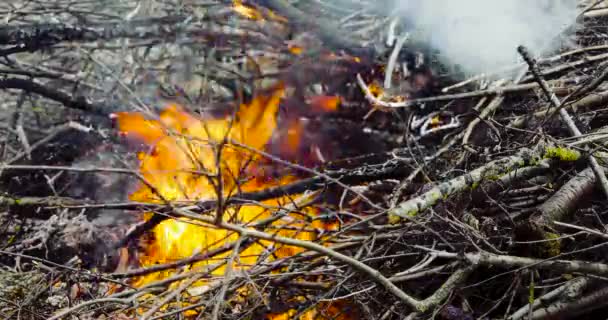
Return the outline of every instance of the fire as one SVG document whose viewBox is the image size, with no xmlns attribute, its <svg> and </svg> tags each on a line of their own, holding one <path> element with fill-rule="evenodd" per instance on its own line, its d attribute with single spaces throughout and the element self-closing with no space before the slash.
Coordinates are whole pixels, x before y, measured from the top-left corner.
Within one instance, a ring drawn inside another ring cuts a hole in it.
<svg viewBox="0 0 608 320">
<path fill-rule="evenodd" d="M 234 0 L 233 3 L 232 9 L 239 14 L 246 18 L 254 20 L 262 20 L 264 19 L 262 14 L 258 11 L 253 8 L 250 7 L 243 4 L 242 1 L 238 0 Z"/>
<path fill-rule="evenodd" d="M 250 150 L 262 150 L 268 144 L 277 128 L 277 117 L 279 105 L 284 93 L 283 87 L 279 86 L 271 94 L 258 96 L 248 104 L 241 105 L 235 116 L 217 119 L 208 119 L 194 116 L 178 105 L 168 105 L 157 119 L 149 119 L 138 113 L 118 113 L 114 115 L 122 135 L 142 142 L 149 147 L 149 151 L 139 153 L 140 173 L 145 181 L 129 198 L 134 201 L 153 203 L 173 201 L 216 199 L 218 190 L 222 190 L 222 196 L 227 197 L 237 192 L 247 192 L 260 190 L 294 181 L 297 177 L 286 175 L 274 180 L 264 168 L 265 160 L 257 153 Z M 205 225 L 184 219 L 167 219 L 153 229 L 139 260 L 139 264 L 144 267 L 176 261 L 238 241 L 238 234 L 210 225 Z M 318 238 L 317 230 L 327 230 L 335 227 L 316 218 L 315 209 L 305 208 L 272 223 L 267 232 L 304 240 L 314 240 Z M 244 224 L 255 222 L 273 215 L 280 207 L 293 203 L 293 198 L 283 197 L 264 201 L 259 205 L 244 205 L 239 208 L 229 207 L 223 213 L 223 221 Z M 231 264 L 232 270 L 245 270 L 256 263 L 263 253 L 275 250 L 268 260 L 287 257 L 303 251 L 299 248 L 286 246 L 266 241 L 259 241 L 245 247 Z M 188 266 L 185 270 L 204 270 L 223 261 L 220 265 L 211 269 L 210 276 L 223 276 L 227 267 L 225 260 L 234 253 L 227 252 L 208 260 L 201 261 Z M 139 287 L 177 274 L 176 269 L 152 273 L 136 279 L 134 285 Z M 299 135 L 302 128 L 296 123 L 288 131 L 286 148 L 295 148 L 300 144 Z M 337 106 L 338 98 L 320 97 L 312 104 L 323 110 L 334 110 Z M 206 288 L 210 280 L 199 280 L 190 287 Z M 269 316 L 272 319 L 283 319 L 285 314 Z M 313 310 L 301 319 L 307 319 L 318 311 Z M 171 289 L 178 287 L 181 283 L 173 282 Z M 222 188 L 216 187 L 221 183 Z"/>
<path fill-rule="evenodd" d="M 312 108 L 314 112 L 330 112 L 337 111 L 341 101 L 340 97 L 336 96 L 317 96 L 310 98 L 309 103 Z"/>
<path fill-rule="evenodd" d="M 268 18 L 274 21 L 282 23 L 286 23 L 288 20 L 272 11 L 267 9 L 265 15 L 257 9 L 252 7 L 245 4 L 240 0 L 233 0 L 232 10 L 245 18 L 257 21 L 264 22 Z"/>
</svg>

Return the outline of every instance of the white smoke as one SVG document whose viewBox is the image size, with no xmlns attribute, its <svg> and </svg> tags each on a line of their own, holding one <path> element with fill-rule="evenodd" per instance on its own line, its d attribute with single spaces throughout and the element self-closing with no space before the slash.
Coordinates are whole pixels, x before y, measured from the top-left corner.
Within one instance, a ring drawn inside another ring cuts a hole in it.
<svg viewBox="0 0 608 320">
<path fill-rule="evenodd" d="M 427 35 L 428 44 L 435 49 L 451 63 L 460 65 L 466 73 L 479 73 L 496 70 L 518 62 L 517 46 L 523 45 L 536 54 L 548 53 L 557 49 L 558 43 L 552 40 L 575 22 L 577 14 L 577 0 L 393 0 L 398 9 L 399 15 Z"/>
</svg>

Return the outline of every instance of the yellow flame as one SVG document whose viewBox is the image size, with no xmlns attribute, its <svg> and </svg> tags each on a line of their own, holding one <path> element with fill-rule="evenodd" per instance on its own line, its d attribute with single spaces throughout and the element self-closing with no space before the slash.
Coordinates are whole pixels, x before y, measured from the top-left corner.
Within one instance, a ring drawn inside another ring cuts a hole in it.
<svg viewBox="0 0 608 320">
<path fill-rule="evenodd" d="M 185 112 L 180 106 L 170 105 L 162 112 L 158 120 L 150 120 L 137 113 L 115 113 L 120 133 L 141 140 L 151 147 L 150 151 L 139 153 L 140 173 L 147 182 L 141 184 L 139 189 L 130 195 L 130 200 L 153 203 L 162 203 L 162 199 L 173 201 L 216 198 L 218 175 L 222 177 L 223 197 L 237 191 L 250 192 L 295 181 L 291 175 L 268 181 L 267 177 L 249 174 L 248 181 L 241 173 L 246 164 L 255 167 L 261 160 L 259 155 L 230 144 L 235 142 L 253 149 L 263 149 L 277 127 L 277 112 L 284 91 L 282 86 L 269 95 L 256 97 L 249 105 L 242 105 L 234 118 L 212 119 L 202 119 Z M 177 261 L 236 241 L 239 235 L 210 225 L 202 225 L 186 219 L 167 219 L 153 229 L 151 238 L 139 260 L 142 267 Z M 316 212 L 312 209 L 304 209 L 273 222 L 267 232 L 304 240 L 317 240 L 317 230 L 335 227 L 315 219 Z M 255 222 L 271 216 L 280 207 L 291 201 L 287 196 L 265 201 L 260 205 L 245 205 L 237 209 L 229 208 L 223 212 L 223 220 L 235 223 Z M 244 269 L 255 264 L 261 254 L 272 248 L 276 249 L 272 257 L 278 258 L 290 256 L 302 251 L 301 248 L 280 245 L 267 241 L 258 241 L 240 252 L 232 267 Z M 137 279 L 134 285 L 139 287 L 175 274 L 175 269 L 148 274 Z M 216 256 L 213 260 L 203 260 L 185 268 L 191 270 L 204 268 L 217 264 L 232 253 L 227 252 Z M 224 275 L 226 264 L 222 265 L 210 272 L 210 276 Z M 194 286 L 203 287 L 208 284 L 208 280 L 199 280 Z M 217 145 L 222 142 L 228 142 L 221 150 L 218 157 Z M 180 282 L 174 282 L 171 288 L 177 287 Z M 281 315 L 276 316 L 271 319 L 280 319 Z"/>
<path fill-rule="evenodd" d="M 266 10 L 267 14 L 266 16 L 256 9 L 245 4 L 240 0 L 233 0 L 232 10 L 244 17 L 248 19 L 264 22 L 266 17 L 277 22 L 283 23 L 287 23 L 287 19 L 277 14 L 270 10 Z"/>
<path fill-rule="evenodd" d="M 263 18 L 262 14 L 253 8 L 247 6 L 242 3 L 242 1 L 238 0 L 234 0 L 233 3 L 232 9 L 239 14 L 246 18 L 248 18 L 254 20 L 263 20 Z"/>
</svg>

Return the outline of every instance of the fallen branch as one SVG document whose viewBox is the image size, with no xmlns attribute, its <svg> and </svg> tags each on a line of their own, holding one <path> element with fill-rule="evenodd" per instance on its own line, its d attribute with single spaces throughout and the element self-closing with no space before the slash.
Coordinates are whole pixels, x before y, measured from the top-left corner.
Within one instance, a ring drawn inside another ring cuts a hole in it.
<svg viewBox="0 0 608 320">
<path fill-rule="evenodd" d="M 359 73 L 357 76 L 357 81 L 359 86 L 363 91 L 367 100 L 373 105 L 376 106 L 388 108 L 405 108 L 432 102 L 438 102 L 489 96 L 502 95 L 525 91 L 530 91 L 539 88 L 539 84 L 535 83 L 523 84 L 476 91 L 457 94 L 442 95 L 430 97 L 407 100 L 400 102 L 389 102 L 381 100 L 374 96 L 365 82 Z M 551 83 L 554 86 L 563 85 L 567 84 L 562 79 Z"/>
<path fill-rule="evenodd" d="M 445 251 L 440 251 L 418 246 L 414 247 L 436 254 L 438 258 L 455 259 L 463 259 L 474 265 L 488 266 L 506 268 L 527 268 L 544 269 L 564 273 L 578 273 L 604 276 L 608 275 L 608 264 L 598 263 L 586 261 L 574 260 L 543 259 L 539 259 L 515 256 L 494 254 L 486 252 L 472 253 L 453 253 Z"/>
<path fill-rule="evenodd" d="M 596 176 L 591 168 L 589 168 L 578 173 L 563 186 L 546 201 L 538 207 L 540 215 L 533 219 L 540 225 L 545 225 L 550 226 L 553 222 L 564 220 L 568 215 L 574 211 L 581 200 L 592 192 L 596 181 Z"/>
<path fill-rule="evenodd" d="M 143 34 L 139 28 L 155 28 L 159 26 L 173 26 L 177 23 L 183 22 L 187 17 L 183 16 L 167 16 L 163 17 L 155 17 L 140 19 L 134 19 L 130 21 L 121 21 L 97 23 L 92 23 L 85 25 L 73 25 L 61 23 L 32 24 L 24 25 L 7 26 L 0 28 L 0 45 L 29 45 L 40 46 L 58 43 L 64 41 L 91 41 L 104 40 L 120 37 L 131 37 Z"/>
<path fill-rule="evenodd" d="M 537 65 L 524 46 L 519 46 L 518 50 L 520 54 L 529 66 L 529 70 L 533 74 L 536 81 L 553 106 L 558 110 L 563 122 L 565 123 L 573 136 L 577 137 L 582 135 L 582 134 L 567 111 L 562 106 L 562 104 L 553 91 L 549 87 L 546 81 L 541 76 Z M 594 155 L 589 155 L 589 161 L 590 165 L 596 176 L 607 198 L 608 198 L 608 181 L 602 167 L 599 164 Z"/>
<path fill-rule="evenodd" d="M 113 112 L 113 108 L 108 105 L 95 103 L 90 101 L 86 98 L 81 96 L 74 97 L 68 94 L 58 90 L 50 88 L 32 80 L 29 80 L 17 78 L 7 78 L 3 79 L 0 79 L 0 89 L 19 89 L 30 93 L 34 93 L 62 104 L 68 108 L 75 109 L 106 116 Z"/>
<path fill-rule="evenodd" d="M 524 318 L 530 311 L 531 307 L 533 311 L 539 307 L 546 306 L 551 302 L 561 296 L 563 296 L 572 290 L 578 290 L 578 288 L 585 288 L 589 283 L 589 278 L 580 277 L 573 280 L 569 281 L 565 284 L 551 291 L 540 297 L 536 298 L 532 304 L 527 304 L 512 314 L 507 320 L 518 320 Z"/>
<path fill-rule="evenodd" d="M 602 91 L 604 92 L 594 93 L 589 95 L 576 101 L 564 104 L 564 107 L 575 111 L 582 109 L 601 107 L 608 103 L 608 91 Z M 558 109 L 554 107 L 544 108 L 531 114 L 532 115 L 519 116 L 509 122 L 509 127 L 521 127 L 525 124 L 526 120 L 530 117 L 539 118 L 545 118 L 548 114 L 552 114 Z"/>
<path fill-rule="evenodd" d="M 442 183 L 421 195 L 401 203 L 388 211 L 389 217 L 395 220 L 395 217 L 408 218 L 415 216 L 430 207 L 456 193 L 479 184 L 488 175 L 495 176 L 512 170 L 518 168 L 522 168 L 528 165 L 533 157 L 533 151 L 526 149 L 522 149 L 518 155 L 511 156 L 493 161 L 468 173 Z"/>
<path fill-rule="evenodd" d="M 608 295 L 608 287 L 605 287 L 592 293 L 569 302 L 561 301 L 535 311 L 528 319 L 545 319 L 555 317 L 562 317 L 564 318 L 576 316 L 579 312 L 588 312 L 605 306 Z"/>
</svg>

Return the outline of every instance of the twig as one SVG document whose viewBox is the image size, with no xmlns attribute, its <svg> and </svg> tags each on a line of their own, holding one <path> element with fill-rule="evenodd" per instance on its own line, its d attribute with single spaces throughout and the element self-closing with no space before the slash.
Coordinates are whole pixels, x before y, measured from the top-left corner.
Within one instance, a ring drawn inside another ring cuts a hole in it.
<svg viewBox="0 0 608 320">
<path fill-rule="evenodd" d="M 604 92 L 595 93 L 581 99 L 577 101 L 565 104 L 563 108 L 568 108 L 574 110 L 582 109 L 587 108 L 593 108 L 605 105 L 608 101 L 608 91 L 602 91 Z M 546 109 L 542 109 L 534 113 L 530 116 L 537 118 L 541 118 L 553 113 L 558 109 L 554 107 L 551 107 Z M 521 127 L 524 125 L 525 121 L 528 116 L 520 116 L 510 121 L 509 126 L 516 127 Z"/>
<path fill-rule="evenodd" d="M 22 159 L 25 155 L 29 156 L 32 151 L 46 144 L 57 137 L 59 135 L 71 129 L 79 130 L 79 131 L 87 133 L 91 131 L 92 129 L 84 126 L 76 122 L 71 121 L 67 123 L 59 126 L 55 128 L 43 138 L 37 141 L 26 150 L 14 156 L 8 160 L 2 163 L 4 165 L 11 164 Z M 3 171 L 0 167 L 0 177 Z"/>
<path fill-rule="evenodd" d="M 470 137 L 476 126 L 488 116 L 499 108 L 502 103 L 505 99 L 503 95 L 499 95 L 493 98 L 490 102 L 477 117 L 470 122 L 465 131 L 462 141 L 463 145 L 467 145 Z"/>
<path fill-rule="evenodd" d="M 418 246 L 413 246 L 426 251 L 435 253 L 439 258 L 454 259 L 463 259 L 473 264 L 478 264 L 484 266 L 490 266 L 506 268 L 516 267 L 527 268 L 545 269 L 565 273 L 574 273 L 574 272 L 604 276 L 608 275 L 608 264 L 598 263 L 586 261 L 574 260 L 544 259 L 538 259 L 515 256 L 494 254 L 486 252 L 466 253 L 463 254 L 444 251 L 440 251 Z"/>
<path fill-rule="evenodd" d="M 155 304 L 142 315 L 140 319 L 145 320 L 152 318 L 156 312 L 166 305 L 175 298 L 196 282 L 205 277 L 210 273 L 209 269 L 213 269 L 218 267 L 224 263 L 217 263 L 209 267 L 202 268 L 202 270 L 196 270 L 197 272 L 185 281 L 179 285 L 179 287 L 174 289 L 170 292 L 165 297 Z"/>
<path fill-rule="evenodd" d="M 557 108 L 562 119 L 565 123 L 573 136 L 581 136 L 582 134 L 567 111 L 563 108 L 559 108 L 562 104 L 553 91 L 552 92 L 547 83 L 540 74 L 538 66 L 527 50 L 524 46 L 519 46 L 518 51 L 528 65 L 531 73 L 533 74 L 536 81 L 540 86 L 542 90 L 552 104 L 554 108 Z M 589 161 L 590 165 L 594 172 L 605 194 L 606 198 L 608 198 L 608 180 L 602 168 L 597 161 L 594 155 L 589 155 Z"/>
<path fill-rule="evenodd" d="M 569 281 L 565 284 L 547 293 L 540 297 L 536 298 L 532 304 L 527 304 L 518 310 L 508 317 L 508 320 L 517 320 L 521 319 L 528 314 L 531 307 L 532 311 L 541 306 L 547 305 L 550 302 L 562 295 L 568 290 L 573 287 L 585 287 L 589 282 L 589 278 L 580 277 L 573 280 Z"/>
<path fill-rule="evenodd" d="M 397 59 L 401 50 L 403 46 L 409 38 L 409 33 L 406 33 L 398 38 L 396 42 L 392 52 L 389 58 L 385 73 L 384 85 L 384 89 L 390 89 L 392 84 L 392 77 L 395 67 Z"/>
<path fill-rule="evenodd" d="M 233 224 L 225 222 L 221 222 L 218 226 L 219 227 L 239 233 L 243 237 L 252 237 L 298 247 L 317 252 L 344 263 L 356 270 L 366 275 L 377 283 L 382 286 L 409 306 L 420 312 L 426 312 L 443 298 L 461 281 L 472 271 L 472 268 L 466 268 L 458 272 L 454 273 L 438 291 L 427 299 L 420 301 L 405 293 L 377 270 L 372 268 L 353 258 L 340 253 L 325 246 L 309 241 L 294 239 L 271 234 L 256 230 L 246 228 Z M 196 215 L 186 210 L 176 208 L 175 212 L 179 215 L 213 225 L 215 224 L 215 219 L 212 217 Z"/>
<path fill-rule="evenodd" d="M 64 319 L 68 315 L 76 311 L 92 305 L 108 304 L 112 303 L 116 304 L 120 304 L 129 306 L 134 305 L 137 295 L 131 297 L 122 299 L 120 298 L 105 298 L 97 299 L 86 301 L 73 307 L 69 308 L 57 313 L 53 316 L 47 319 L 52 320 Z"/>
<path fill-rule="evenodd" d="M 219 319 L 219 315 L 224 306 L 224 301 L 227 290 L 232 277 L 233 269 L 233 264 L 237 258 L 239 252 L 239 248 L 241 243 L 245 239 L 242 237 L 235 242 L 233 251 L 229 258 L 226 266 L 226 270 L 224 274 L 224 278 L 222 281 L 223 283 L 218 296 L 212 312 L 212 320 L 216 320 Z M 219 222 L 215 222 L 217 223 L 222 222 L 220 218 Z"/>
<path fill-rule="evenodd" d="M 11 252 L 3 250 L 0 250 L 0 254 L 5 255 L 21 258 L 27 259 L 38 262 L 45 265 L 49 265 L 58 268 L 63 269 L 89 277 L 102 279 L 106 281 L 112 282 L 124 286 L 129 286 L 124 283 L 104 276 L 100 274 L 96 274 L 89 271 L 81 270 L 67 265 L 61 264 L 56 263 L 48 260 L 37 257 L 24 254 Z"/>
<path fill-rule="evenodd" d="M 155 18 L 134 19 L 126 23 L 122 21 L 98 23 L 90 23 L 86 25 L 71 25 L 63 23 L 29 24 L 21 25 L 7 26 L 0 28 L 0 44 L 5 45 L 15 45 L 31 51 L 65 41 L 91 41 L 106 40 L 121 37 L 128 37 L 141 38 L 145 33 L 140 28 L 145 28 L 149 30 L 164 25 L 169 26 L 173 26 L 187 19 L 185 16 L 167 16 Z"/>
<path fill-rule="evenodd" d="M 460 82 L 446 87 L 442 89 L 442 93 L 446 93 L 450 91 L 464 86 L 478 80 L 513 72 L 525 65 L 525 63 L 520 63 L 518 64 L 499 68 L 498 70 L 488 73 L 478 74 Z M 572 50 L 551 57 L 543 58 L 539 58 L 538 63 L 546 63 L 555 62 L 568 57 L 574 55 L 591 51 L 603 50 L 608 48 L 606 45 L 598 45 L 594 46 L 586 47 Z M 601 55 L 587 57 L 577 61 L 571 61 L 566 64 L 543 71 L 543 75 L 548 75 L 553 73 L 562 71 L 569 68 L 573 68 L 581 65 L 587 63 L 604 60 L 604 59 L 608 58 L 608 54 L 599 54 Z M 532 79 L 525 77 L 521 79 L 526 82 Z"/>
<path fill-rule="evenodd" d="M 578 87 L 574 92 L 563 98 L 560 105 L 559 109 L 563 108 L 566 104 L 570 102 L 571 99 L 576 98 L 580 98 L 585 96 L 590 93 L 596 89 L 604 82 L 608 79 L 608 65 L 604 65 L 602 71 L 594 78 L 589 79 L 588 83 L 585 83 Z M 557 112 L 558 110 L 553 111 Z"/>
<path fill-rule="evenodd" d="M 562 316 L 560 317 L 574 316 L 579 312 L 584 311 L 588 312 L 595 309 L 605 306 L 608 295 L 608 287 L 605 287 L 592 293 L 569 302 L 558 302 L 535 311 L 529 318 L 534 320 L 551 318 L 553 316 Z"/>
<path fill-rule="evenodd" d="M 426 103 L 433 102 L 450 101 L 454 100 L 497 95 L 506 94 L 524 91 L 532 91 L 540 86 L 536 83 L 523 84 L 484 90 L 456 94 L 442 95 L 432 97 L 413 99 L 400 102 L 389 102 L 381 100 L 374 96 L 364 81 L 360 74 L 358 74 L 357 79 L 359 86 L 363 91 L 367 100 L 374 105 L 389 108 L 404 108 L 419 105 Z M 554 82 L 556 84 L 563 84 L 562 79 Z"/>
<path fill-rule="evenodd" d="M 395 41 L 395 34 L 396 28 L 399 22 L 399 17 L 394 17 L 389 24 L 387 34 L 386 44 L 388 47 L 392 47 L 394 45 Z"/>
<path fill-rule="evenodd" d="M 69 108 L 76 109 L 100 115 L 107 115 L 112 112 L 113 108 L 108 105 L 101 104 L 88 101 L 85 97 L 79 96 L 73 97 L 70 95 L 58 90 L 52 89 L 32 80 L 29 80 L 17 78 L 6 78 L 4 79 L 0 79 L 0 89 L 20 89 L 26 92 L 31 92 L 60 103 Z"/>
<path fill-rule="evenodd" d="M 252 237 L 308 249 L 325 255 L 347 264 L 357 270 L 367 275 L 410 306 L 417 309 L 419 305 L 419 301 L 407 294 L 397 287 L 389 280 L 378 271 L 364 264 L 357 260 L 345 255 L 313 242 L 289 238 L 249 229 L 233 224 L 221 222 L 218 226 L 228 230 L 234 231 L 238 233 L 243 237 Z M 215 224 L 215 219 L 209 217 L 197 215 L 184 210 L 176 209 L 176 213 L 189 218 L 211 224 Z"/>
<path fill-rule="evenodd" d="M 573 229 L 586 232 L 586 233 L 595 235 L 605 239 L 608 239 L 608 234 L 595 230 L 588 228 L 575 225 L 557 221 L 552 222 L 556 225 Z"/>
<path fill-rule="evenodd" d="M 414 273 L 408 273 L 404 274 L 401 272 L 398 273 L 389 278 L 391 281 L 396 283 L 399 282 L 407 281 L 436 274 L 456 267 L 460 263 L 457 261 L 451 263 L 432 268 Z"/>
<path fill-rule="evenodd" d="M 423 159 L 425 163 L 421 164 L 402 181 L 399 184 L 394 190 L 391 195 L 391 201 L 390 203 L 391 207 L 395 207 L 397 204 L 403 193 L 410 184 L 422 171 L 425 167 L 427 162 L 432 161 L 440 157 L 444 153 L 450 150 L 453 145 L 455 145 L 458 140 L 462 138 L 462 132 L 453 137 L 444 145 L 432 155 Z"/>
<path fill-rule="evenodd" d="M 343 186 L 349 184 L 356 184 L 388 178 L 393 178 L 401 173 L 404 169 L 407 159 L 400 159 L 390 154 L 386 154 L 392 158 L 384 160 L 377 164 L 367 165 L 349 169 L 327 170 L 323 170 L 324 174 L 315 174 L 320 171 L 306 168 L 306 172 L 312 172 L 315 176 L 311 178 L 304 179 L 288 184 L 248 193 L 236 194 L 230 197 L 224 198 L 224 207 L 232 206 L 297 194 L 307 191 L 313 191 L 321 189 L 334 183 Z M 126 245 L 131 241 L 138 238 L 143 234 L 171 216 L 170 212 L 164 211 L 160 214 L 156 214 L 150 219 L 137 225 L 118 242 L 114 245 L 117 249 Z M 215 209 L 217 204 L 217 199 L 210 199 L 197 202 L 197 208 L 185 208 L 187 209 L 196 210 L 202 213 Z M 351 160 L 347 159 L 343 161 L 346 165 Z M 327 176 L 330 180 L 326 181 Z M 340 160 L 335 163 L 339 164 Z M 262 155 L 269 155 L 265 153 Z"/>
<path fill-rule="evenodd" d="M 174 262 L 163 264 L 154 265 L 149 267 L 131 270 L 123 273 L 116 273 L 108 274 L 107 277 L 118 278 L 130 278 L 144 275 L 160 271 L 177 268 L 181 266 L 192 264 L 196 262 L 211 259 L 220 254 L 225 253 L 233 249 L 236 243 L 230 242 L 219 247 L 195 255 L 191 257 Z M 247 239 L 242 242 L 241 246 L 248 246 L 253 242 L 249 239 Z"/>
<path fill-rule="evenodd" d="M 421 303 L 423 307 L 418 309 L 418 311 L 424 312 L 432 307 L 438 306 L 439 305 L 448 298 L 448 297 L 457 286 L 466 280 L 471 273 L 477 268 L 477 265 L 473 263 L 473 264 L 467 267 L 458 270 L 451 275 L 442 286 L 438 289 L 430 296 L 422 301 Z"/>
</svg>

